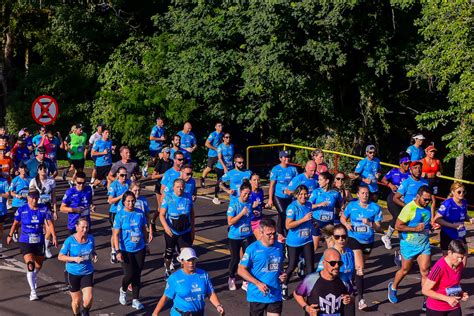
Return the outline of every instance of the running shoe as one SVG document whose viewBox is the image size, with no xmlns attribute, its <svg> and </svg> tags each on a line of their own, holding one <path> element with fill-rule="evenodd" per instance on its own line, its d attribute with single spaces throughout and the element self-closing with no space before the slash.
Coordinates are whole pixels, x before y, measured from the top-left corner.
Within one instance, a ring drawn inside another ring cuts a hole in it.
<svg viewBox="0 0 474 316">
<path fill-rule="evenodd" d="M 393 289 L 392 284 L 393 286 L 393 282 L 389 282 L 388 287 L 388 292 L 387 296 L 389 301 L 394 304 L 396 304 L 398 301 L 397 294 L 397 290 Z"/>
<path fill-rule="evenodd" d="M 389 250 L 392 249 L 391 240 L 391 238 L 389 236 L 385 235 L 384 234 L 381 238 L 381 239 L 384 244 L 385 248 Z"/>
<path fill-rule="evenodd" d="M 304 270 L 305 266 L 305 262 L 304 258 L 299 257 L 301 258 L 300 259 L 298 263 L 298 270 L 297 274 L 300 278 L 304 278 L 305 272 Z"/>
<path fill-rule="evenodd" d="M 401 267 L 401 262 L 402 260 L 401 255 L 399 251 L 395 251 L 394 258 L 394 262 L 397 267 Z"/>
<path fill-rule="evenodd" d="M 67 169 L 65 170 L 63 170 L 62 175 L 63 182 L 64 181 L 66 181 L 67 173 Z"/>
<path fill-rule="evenodd" d="M 81 312 L 81 316 L 89 316 L 90 314 L 89 315 L 89 310 L 82 309 Z"/>
<path fill-rule="evenodd" d="M 122 287 L 120 287 L 119 297 L 119 301 L 121 305 L 126 305 L 127 303 L 127 295 L 126 291 L 124 291 L 123 292 Z"/>
<path fill-rule="evenodd" d="M 235 291 L 237 288 L 235 282 L 235 278 L 229 278 L 228 281 L 228 287 L 230 291 Z"/>
<path fill-rule="evenodd" d="M 367 308 L 368 305 L 366 303 L 364 299 L 360 299 L 358 303 L 358 309 L 361 310 L 365 310 L 363 309 Z"/>
<path fill-rule="evenodd" d="M 35 290 L 32 290 L 30 293 L 30 298 L 29 296 L 30 301 L 32 301 L 39 300 L 39 296 L 38 298 L 37 294 Z"/>
<path fill-rule="evenodd" d="M 48 247 L 45 247 L 45 256 L 48 260 L 49 259 L 53 257 L 53 255 Z"/>
<path fill-rule="evenodd" d="M 74 185 L 74 182 L 72 181 L 68 181 L 68 183 L 71 189 Z"/>
<path fill-rule="evenodd" d="M 111 252 L 110 263 L 115 264 L 118 262 L 117 257 L 117 255 L 115 251 L 113 251 Z"/>
<path fill-rule="evenodd" d="M 288 286 L 283 284 L 282 285 L 282 299 L 286 301 L 286 300 L 290 299 L 290 297 L 288 291 Z"/>
<path fill-rule="evenodd" d="M 424 312 L 426 312 L 427 309 L 426 304 L 426 299 L 423 299 L 422 310 Z"/>
<path fill-rule="evenodd" d="M 217 205 L 220 205 L 221 203 L 221 201 L 216 197 L 214 198 L 213 198 L 212 202 Z"/>
<path fill-rule="evenodd" d="M 248 287 L 248 283 L 247 281 L 243 281 L 242 284 L 241 289 L 245 291 L 247 291 Z"/>
<path fill-rule="evenodd" d="M 147 167 L 143 167 L 142 170 L 142 174 L 143 178 L 147 178 L 148 176 L 148 171 Z"/>
<path fill-rule="evenodd" d="M 91 178 L 90 183 L 90 184 L 92 187 L 95 182 L 95 178 Z"/>
<path fill-rule="evenodd" d="M 200 181 L 201 188 L 206 188 L 205 181 L 205 179 L 203 178 L 201 178 Z"/>
<path fill-rule="evenodd" d="M 144 305 L 137 299 L 133 299 L 132 304 L 132 308 L 137 309 L 135 310 L 140 310 L 144 308 Z"/>
</svg>

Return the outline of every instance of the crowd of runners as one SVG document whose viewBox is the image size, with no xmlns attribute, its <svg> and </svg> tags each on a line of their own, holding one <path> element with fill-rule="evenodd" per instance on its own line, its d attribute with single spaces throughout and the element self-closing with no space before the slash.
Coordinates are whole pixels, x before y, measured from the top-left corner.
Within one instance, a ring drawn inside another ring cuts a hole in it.
<svg viewBox="0 0 474 316">
<path fill-rule="evenodd" d="M 422 308 L 429 315 L 461 315 L 460 301 L 466 301 L 470 295 L 461 288 L 461 275 L 467 259 L 466 222 L 474 222 L 467 214 L 466 187 L 460 182 L 452 183 L 448 198 L 441 203 L 433 197 L 438 191 L 438 178 L 442 170 L 433 144 L 423 149 L 423 134 L 413 135 L 413 144 L 400 154 L 399 165 L 383 176 L 375 145 L 367 145 L 363 159 L 348 174 L 330 171 L 322 150 L 314 149 L 301 174 L 290 162 L 290 152 L 283 150 L 278 153 L 279 163 L 272 168 L 269 177 L 269 193 L 265 195 L 260 183 L 260 175 L 245 169 L 244 156 L 235 152 L 230 135 L 219 121 L 203 145 L 208 149 L 208 163 L 197 182 L 205 189 L 209 172 L 217 173 L 212 203 L 222 204 L 223 190 L 229 199 L 227 214 L 229 251 L 228 290 L 235 291 L 239 286 L 246 291 L 250 315 L 280 316 L 284 300 L 295 299 L 306 315 L 353 315 L 369 306 L 364 297 L 365 264 L 374 246 L 374 234 L 380 231 L 384 246 L 390 250 L 394 236 L 400 238 L 399 249 L 393 249 L 395 262 L 400 267 L 387 286 L 387 298 L 393 304 L 398 303 L 397 290 L 416 260 L 420 269 L 422 293 L 425 297 Z M 208 273 L 196 267 L 198 258 L 194 249 L 196 184 L 192 160 L 198 145 L 189 122 L 175 135 L 167 135 L 163 119 L 158 117 L 149 137 L 150 161 L 154 167 L 151 176 L 132 159 L 129 146 L 116 148 L 111 139 L 109 129 L 100 123 L 92 137 L 87 137 L 82 124 L 75 125 L 65 138 L 43 126 L 35 136 L 24 127 L 13 141 L 4 128 L 0 128 L 0 242 L 7 213 L 14 213 L 14 221 L 7 233 L 6 244 L 18 243 L 27 268 L 26 274 L 30 290 L 29 300 L 38 300 L 37 277 L 45 259 L 53 257 L 49 247 L 61 245 L 57 260 L 65 262 L 65 281 L 69 287 L 73 315 L 89 315 L 93 300 L 94 264 L 97 260 L 94 236 L 88 233 L 94 208 L 94 190 L 107 190 L 110 226 L 110 265 L 121 263 L 123 270 L 122 284 L 118 292 L 118 303 L 127 306 L 130 291 L 132 308 L 139 310 L 145 308 L 140 301 L 141 275 L 149 245 L 157 235 L 157 224 L 163 228 L 166 288 L 152 315 L 162 312 L 168 299 L 172 301 L 171 315 L 203 315 L 206 296 L 221 315 L 227 312 L 215 292 Z M 59 176 L 70 185 L 60 202 L 56 194 L 57 150 L 66 150 L 70 166 Z M 380 182 L 390 188 L 386 206 L 393 217 L 386 232 L 382 228 L 382 210 L 378 203 Z M 147 200 L 140 192 L 142 179 L 155 180 L 156 210 L 151 209 Z M 69 236 L 63 242 L 57 239 L 55 228 L 58 213 L 67 213 Z M 430 234 L 439 233 L 443 257 L 433 265 L 431 259 Z M 85 160 L 89 157 L 95 162 L 90 180 L 84 172 Z M 277 209 L 277 222 L 263 214 L 263 209 Z M 297 277 L 302 278 L 293 293 L 289 292 L 288 283 Z M 356 182 L 355 198 L 346 186 L 349 180 Z M 112 162 L 116 149 L 121 160 Z M 321 247 L 326 248 L 321 256 L 315 252 Z"/>
</svg>

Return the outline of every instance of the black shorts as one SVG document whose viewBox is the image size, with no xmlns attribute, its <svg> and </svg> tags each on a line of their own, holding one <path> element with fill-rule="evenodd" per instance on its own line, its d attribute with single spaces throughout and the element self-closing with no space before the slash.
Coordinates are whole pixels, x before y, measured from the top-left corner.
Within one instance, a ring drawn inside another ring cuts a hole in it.
<svg viewBox="0 0 474 316">
<path fill-rule="evenodd" d="M 250 310 L 249 315 L 254 316 L 263 316 L 267 314 L 265 313 L 274 313 L 281 314 L 282 312 L 282 301 L 278 301 L 278 302 L 271 303 L 267 303 L 249 302 Z"/>
<path fill-rule="evenodd" d="M 31 254 L 35 256 L 44 256 L 45 254 L 45 246 L 44 242 L 33 244 L 31 244 L 23 242 L 19 242 L 19 247 L 22 255 Z"/>
<path fill-rule="evenodd" d="M 105 166 L 96 167 L 96 179 L 101 180 L 106 180 L 112 166 L 113 165 L 109 165 Z"/>
<path fill-rule="evenodd" d="M 365 244 L 361 243 L 355 239 L 351 237 L 348 238 L 347 246 L 352 250 L 360 250 L 364 253 L 362 254 L 370 254 L 374 245 L 374 243 Z"/>
<path fill-rule="evenodd" d="M 216 164 L 218 161 L 218 157 L 208 157 L 207 166 L 208 167 L 212 169 L 213 169 Z"/>
<path fill-rule="evenodd" d="M 6 215 L 0 215 L 0 224 L 3 224 L 4 223 L 6 219 Z"/>
<path fill-rule="evenodd" d="M 73 165 L 76 170 L 83 170 L 84 168 L 85 163 L 85 159 L 69 159 L 70 164 Z"/>
<path fill-rule="evenodd" d="M 450 243 L 453 239 L 449 236 L 442 230 L 440 232 L 440 246 L 443 251 L 447 251 Z M 463 241 L 464 244 L 467 244 L 466 238 L 464 237 L 456 239 Z"/>
<path fill-rule="evenodd" d="M 117 213 L 113 213 L 109 212 L 109 222 L 111 226 L 113 226 L 116 214 Z"/>
<path fill-rule="evenodd" d="M 161 182 L 157 183 L 156 183 L 154 191 L 156 194 L 161 195 Z"/>
<path fill-rule="evenodd" d="M 69 291 L 73 293 L 81 290 L 88 287 L 92 287 L 93 285 L 93 273 L 86 275 L 74 275 L 67 272 L 65 274 L 68 287 L 69 287 Z"/>
</svg>

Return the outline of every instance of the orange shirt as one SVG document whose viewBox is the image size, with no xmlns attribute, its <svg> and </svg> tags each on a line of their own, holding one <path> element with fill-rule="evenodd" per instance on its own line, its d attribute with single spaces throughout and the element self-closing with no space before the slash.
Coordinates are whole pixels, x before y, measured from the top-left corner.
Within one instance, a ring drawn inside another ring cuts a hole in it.
<svg viewBox="0 0 474 316">
<path fill-rule="evenodd" d="M 426 157 L 422 160 L 423 165 L 422 166 L 422 172 L 427 174 L 434 175 L 440 170 L 440 160 L 436 159 L 432 159 L 431 163 L 429 162 L 428 161 Z"/>
</svg>

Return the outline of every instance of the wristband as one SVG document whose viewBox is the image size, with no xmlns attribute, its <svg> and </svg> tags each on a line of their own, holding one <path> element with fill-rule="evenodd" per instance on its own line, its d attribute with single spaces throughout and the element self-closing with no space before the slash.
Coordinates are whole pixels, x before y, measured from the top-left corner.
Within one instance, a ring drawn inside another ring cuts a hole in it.
<svg viewBox="0 0 474 316">
<path fill-rule="evenodd" d="M 224 307 L 220 304 L 216 306 L 216 309 L 220 307 L 222 308 Z"/>
<path fill-rule="evenodd" d="M 12 235 L 6 235 L 11 238 L 14 236 Z"/>
<path fill-rule="evenodd" d="M 306 307 L 310 306 L 307 304 L 304 306 L 303 305 L 303 309 L 306 313 Z"/>
</svg>

